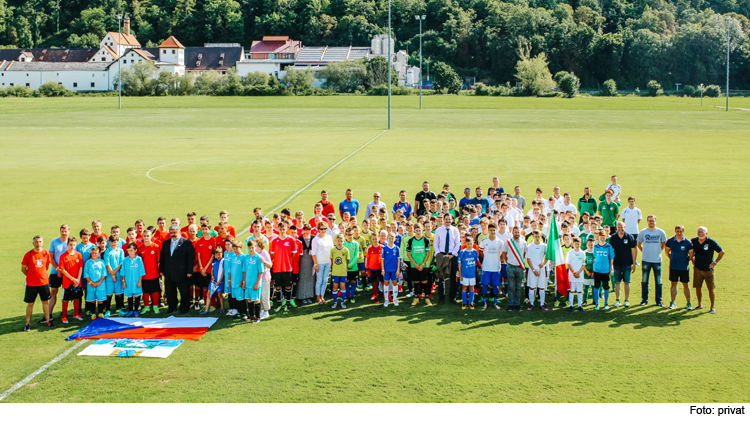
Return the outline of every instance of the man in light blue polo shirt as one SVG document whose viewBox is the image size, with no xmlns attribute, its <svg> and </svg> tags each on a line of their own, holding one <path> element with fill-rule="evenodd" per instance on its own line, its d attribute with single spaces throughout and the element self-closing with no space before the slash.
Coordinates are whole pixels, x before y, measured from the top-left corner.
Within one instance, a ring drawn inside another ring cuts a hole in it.
<svg viewBox="0 0 750 431">
<path fill-rule="evenodd" d="M 342 201 L 339 205 L 340 216 L 343 218 L 343 213 L 348 212 L 352 218 L 353 217 L 357 216 L 359 208 L 359 202 L 351 197 L 354 195 L 351 189 L 346 189 L 346 199 Z"/>
<path fill-rule="evenodd" d="M 647 217 L 648 227 L 640 231 L 637 238 L 638 247 L 642 252 L 642 301 L 640 305 L 644 306 L 648 304 L 648 286 L 650 273 L 653 269 L 655 281 L 655 301 L 658 306 L 663 307 L 662 298 L 662 281 L 661 277 L 662 269 L 662 250 L 664 249 L 667 238 L 665 233 L 662 229 L 655 227 L 656 219 L 656 215 L 650 215 Z"/>
<path fill-rule="evenodd" d="M 52 240 L 50 244 L 49 252 L 52 256 L 56 265 L 51 268 L 49 277 L 50 287 L 49 311 L 50 321 L 57 298 L 58 290 L 62 285 L 62 277 L 55 268 L 58 265 L 63 254 L 67 253 L 67 245 L 70 229 L 67 224 L 63 224 L 60 228 L 60 237 Z M 42 319 L 39 323 L 46 323 L 46 320 Z"/>
</svg>

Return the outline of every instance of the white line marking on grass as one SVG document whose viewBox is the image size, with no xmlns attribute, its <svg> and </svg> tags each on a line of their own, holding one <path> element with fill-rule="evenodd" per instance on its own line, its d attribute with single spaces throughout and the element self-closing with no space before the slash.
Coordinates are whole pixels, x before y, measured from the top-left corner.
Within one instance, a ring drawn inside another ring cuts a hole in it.
<svg viewBox="0 0 750 431">
<path fill-rule="evenodd" d="M 267 212 L 267 214 L 271 214 L 281 208 L 297 196 L 330 172 L 331 171 L 345 161 L 387 132 L 387 129 L 386 129 L 366 143 L 352 152 L 329 168 L 324 172 L 295 193 L 275 208 Z M 240 232 L 237 236 L 243 235 L 249 231 L 252 224 L 251 224 Z"/>
<path fill-rule="evenodd" d="M 644 100 L 642 101 L 651 103 L 674 104 L 678 104 L 691 106 L 712 107 L 717 108 L 726 109 L 726 106 L 708 105 L 702 105 L 691 103 L 680 102 L 672 101 L 650 100 Z M 624 100 L 626 99 L 618 98 L 607 97 L 587 96 L 595 99 L 613 101 Z M 736 107 L 729 106 L 729 109 L 733 109 L 743 111 L 750 111 L 750 108 L 746 108 Z"/>
<path fill-rule="evenodd" d="M 217 188 L 196 186 L 163 181 L 156 179 L 151 176 L 151 172 L 155 170 L 169 166 L 205 160 L 214 160 L 219 158 L 211 158 L 213 159 L 192 160 L 169 163 L 149 169 L 146 173 L 147 178 L 159 183 L 181 187 L 212 190 L 225 191 L 259 192 L 289 192 L 294 190 L 290 190 L 250 189 Z"/>
<path fill-rule="evenodd" d="M 47 363 L 3 393 L 0 397 L 0 401 L 1 401 L 22 387 L 38 375 L 54 364 L 62 359 L 75 350 L 83 344 L 89 340 L 83 339 L 77 343 L 73 346 L 56 357 Z"/>
</svg>

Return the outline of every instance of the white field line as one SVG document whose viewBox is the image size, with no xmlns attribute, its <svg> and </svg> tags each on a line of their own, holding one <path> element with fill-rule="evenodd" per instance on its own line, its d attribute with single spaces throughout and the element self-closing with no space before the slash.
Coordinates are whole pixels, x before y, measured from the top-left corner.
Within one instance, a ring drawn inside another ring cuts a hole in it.
<svg viewBox="0 0 750 431">
<path fill-rule="evenodd" d="M 271 214 L 281 208 L 322 178 L 335 168 L 351 157 L 387 132 L 386 129 L 366 143 L 349 154 L 333 165 L 324 172 L 295 193 L 275 208 L 267 212 L 267 214 Z M 247 233 L 252 225 L 249 225 L 238 234 L 238 237 Z"/>
<path fill-rule="evenodd" d="M 30 381 L 35 377 L 44 371 L 52 365 L 59 361 L 89 340 L 83 339 L 77 343 L 32 373 L 24 379 L 13 386 L 0 395 L 0 401 L 1 401 L 22 387 Z"/>
</svg>

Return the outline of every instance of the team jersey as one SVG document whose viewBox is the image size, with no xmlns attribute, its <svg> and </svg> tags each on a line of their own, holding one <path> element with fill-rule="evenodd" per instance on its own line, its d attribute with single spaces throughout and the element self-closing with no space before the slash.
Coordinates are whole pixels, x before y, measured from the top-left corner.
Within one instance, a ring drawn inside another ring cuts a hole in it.
<svg viewBox="0 0 750 431">
<path fill-rule="evenodd" d="M 74 252 L 73 254 L 67 253 L 60 257 L 59 267 L 65 270 L 68 274 L 74 278 L 77 278 L 80 270 L 84 267 L 83 256 L 78 252 Z M 62 287 L 67 288 L 73 283 L 68 277 L 62 275 Z M 60 271 L 61 275 L 62 271 Z"/>
<path fill-rule="evenodd" d="M 690 261 L 689 257 L 689 253 L 693 248 L 693 243 L 688 239 L 684 237 L 680 242 L 673 236 L 666 241 L 665 247 L 670 249 L 671 254 L 670 263 L 670 269 L 681 270 L 689 270 L 689 265 Z"/>
<path fill-rule="evenodd" d="M 270 250 L 270 254 L 273 261 L 273 272 L 293 272 L 293 267 L 292 263 L 293 255 L 297 253 L 297 240 L 287 235 L 284 239 L 277 237 L 271 243 Z"/>
<path fill-rule="evenodd" d="M 367 250 L 366 269 L 375 270 L 382 270 L 382 261 L 381 263 L 382 255 L 382 246 L 378 245 L 371 245 Z"/>
<path fill-rule="evenodd" d="M 109 248 L 104 252 L 103 258 L 99 258 L 104 262 L 106 266 L 109 266 L 112 271 L 117 271 L 119 266 L 120 268 L 125 257 L 126 253 L 120 249 L 115 249 Z M 117 275 L 120 275 L 119 270 Z"/>
<path fill-rule="evenodd" d="M 212 281 L 213 281 L 219 289 L 224 287 L 224 258 L 212 261 L 212 269 L 211 273 L 212 277 Z"/>
<path fill-rule="evenodd" d="M 400 257 L 408 264 L 406 265 L 411 265 L 406 253 L 406 247 L 410 239 L 415 237 L 415 234 L 408 234 L 408 233 L 403 235 L 400 239 L 398 243 Z"/>
<path fill-rule="evenodd" d="M 222 262 L 222 267 L 223 265 L 222 271 L 223 277 L 222 284 L 227 279 L 229 272 L 230 274 L 231 268 L 232 260 L 235 255 L 233 250 L 228 251 L 224 252 Z M 232 288 L 226 282 L 224 285 L 229 288 Z"/>
<path fill-rule="evenodd" d="M 401 201 L 394 203 L 392 213 L 395 214 L 400 208 L 403 212 L 403 213 L 407 220 L 409 219 L 413 212 L 413 210 L 412 206 L 408 201 L 406 202 L 399 202 Z"/>
<path fill-rule="evenodd" d="M 397 272 L 399 265 L 399 260 L 401 256 L 399 247 L 395 246 L 391 247 L 386 244 L 382 245 L 382 254 L 384 270 L 387 272 Z"/>
<path fill-rule="evenodd" d="M 598 210 L 601 214 L 602 218 L 602 224 L 612 227 L 615 227 L 616 223 L 619 213 L 619 205 L 613 201 L 608 204 L 605 200 L 598 205 Z"/>
<path fill-rule="evenodd" d="M 85 264 L 83 277 L 89 280 L 93 283 L 97 283 L 104 277 L 108 274 L 104 261 L 101 259 L 94 260 L 92 259 Z"/>
<path fill-rule="evenodd" d="M 321 203 L 322 207 L 321 215 L 325 218 L 329 215 L 327 214 L 335 213 L 335 209 L 334 204 L 330 201 L 325 202 L 321 201 L 318 202 Z"/>
<path fill-rule="evenodd" d="M 472 248 L 471 250 L 467 249 L 460 251 L 458 258 L 458 262 L 460 266 L 461 270 L 461 277 L 466 278 L 476 278 L 476 269 L 479 259 L 478 252 Z"/>
<path fill-rule="evenodd" d="M 365 235 L 361 235 L 354 239 L 359 245 L 359 255 L 357 261 L 359 263 L 364 263 L 366 256 L 366 252 L 371 245 L 371 239 Z"/>
<path fill-rule="evenodd" d="M 427 260 L 425 264 L 430 266 L 430 267 L 434 269 L 435 268 L 434 255 L 435 254 L 434 245 L 435 235 L 431 232 L 429 232 L 431 236 L 424 235 L 424 239 L 425 237 L 429 242 L 430 251 L 427 254 Z"/>
<path fill-rule="evenodd" d="M 32 249 L 24 255 L 22 262 L 22 266 L 27 266 L 26 282 L 25 283 L 26 286 L 41 286 L 49 284 L 48 267 L 52 261 L 53 257 L 47 250 L 42 249 L 38 252 L 36 252 Z"/>
<path fill-rule="evenodd" d="M 480 243 L 479 249 L 483 252 L 482 269 L 486 272 L 499 272 L 501 268 L 501 256 L 503 249 L 503 240 L 497 237 L 492 241 L 489 237 L 483 239 Z"/>
<path fill-rule="evenodd" d="M 133 260 L 129 256 L 123 260 L 121 273 L 126 287 L 132 289 L 137 288 L 138 284 L 140 278 L 146 275 L 143 259 L 139 256 L 137 254 Z"/>
<path fill-rule="evenodd" d="M 198 269 L 205 268 L 208 266 L 210 260 L 213 254 L 216 244 L 215 240 L 212 238 L 204 239 L 206 238 L 201 238 L 194 243 L 195 249 L 195 262 Z"/>
<path fill-rule="evenodd" d="M 87 244 L 82 244 L 84 243 L 77 244 L 75 250 L 81 254 L 83 259 L 84 266 L 86 262 L 90 259 L 91 251 L 95 246 L 96 245 L 90 242 Z"/>
<path fill-rule="evenodd" d="M 170 238 L 170 234 L 168 230 L 166 230 L 163 232 L 156 230 L 153 234 L 153 241 L 159 243 L 157 244 L 161 244 L 165 241 Z"/>
<path fill-rule="evenodd" d="M 567 255 L 566 260 L 566 264 L 569 265 L 569 278 L 571 282 L 582 282 L 584 278 L 585 271 L 581 271 L 581 272 L 577 278 L 574 275 L 575 272 L 579 271 L 582 267 L 586 265 L 586 252 L 582 250 L 576 252 L 575 250 L 571 250 Z"/>
<path fill-rule="evenodd" d="M 59 264 L 60 257 L 67 252 L 67 241 L 62 241 L 58 238 L 56 238 L 51 241 L 49 251 L 53 258 L 55 263 Z M 57 271 L 53 266 L 50 271 L 50 274 L 57 274 Z"/>
<path fill-rule="evenodd" d="M 359 208 L 359 202 L 355 199 L 350 200 L 352 201 L 344 200 L 338 204 L 341 218 L 346 211 L 352 216 L 356 216 Z"/>
<path fill-rule="evenodd" d="M 406 241 L 406 245 L 405 250 L 407 253 L 411 252 L 411 259 L 417 264 L 426 266 L 428 262 L 427 258 L 430 251 L 430 244 L 429 240 L 425 237 L 418 239 L 415 236 Z"/>
<path fill-rule="evenodd" d="M 538 244 L 531 242 L 533 243 L 528 244 L 526 252 L 526 257 L 530 263 L 533 268 L 538 269 L 540 264 L 545 260 L 546 256 L 546 251 L 547 245 L 543 243 Z"/>
<path fill-rule="evenodd" d="M 355 241 L 349 242 L 350 241 L 345 241 L 343 246 L 349 250 L 350 260 L 348 267 L 348 271 L 356 271 L 358 268 L 358 260 L 360 253 L 360 248 L 359 243 Z"/>
<path fill-rule="evenodd" d="M 253 289 L 258 282 L 259 288 L 261 288 L 260 283 L 264 271 L 262 262 L 261 262 L 259 254 L 253 255 L 246 255 L 243 264 L 243 271 L 245 274 L 245 289 Z"/>
<path fill-rule="evenodd" d="M 102 232 L 98 233 L 100 234 L 96 234 L 92 233 L 89 239 L 90 243 L 95 244 L 99 243 L 98 242 L 99 238 L 104 237 L 108 242 L 109 235 L 106 234 Z"/>
<path fill-rule="evenodd" d="M 623 221 L 625 222 L 625 232 L 635 236 L 637 236 L 639 232 L 639 227 L 638 222 L 642 220 L 642 215 L 641 210 L 635 207 L 633 209 L 626 207 L 621 213 Z"/>
<path fill-rule="evenodd" d="M 564 242 L 561 246 L 563 257 L 565 260 L 566 258 L 568 253 L 572 251 L 574 249 L 571 242 L 571 245 L 565 245 Z M 556 264 L 557 264 L 562 262 L 556 262 Z"/>
<path fill-rule="evenodd" d="M 219 236 L 215 238 L 216 244 L 216 248 L 221 248 L 223 251 L 225 248 L 225 240 L 228 238 L 233 241 L 237 238 L 231 235 L 226 235 L 228 236 L 224 237 Z"/>
<path fill-rule="evenodd" d="M 297 238 L 296 241 L 296 248 L 298 252 L 292 255 L 292 270 L 293 274 L 299 274 L 300 270 L 299 268 L 300 264 L 300 259 L 303 252 L 302 244 L 301 240 Z"/>
<path fill-rule="evenodd" d="M 350 251 L 345 246 L 340 249 L 334 246 L 331 250 L 330 255 L 332 264 L 331 275 L 334 276 L 347 276 L 347 264 L 350 257 Z"/>
<path fill-rule="evenodd" d="M 229 225 L 227 225 L 227 234 L 233 237 L 237 237 L 236 236 L 235 228 L 233 226 Z M 214 231 L 216 231 L 217 235 L 218 238 L 219 234 L 219 227 L 218 225 L 214 227 Z"/>
<path fill-rule="evenodd" d="M 229 288 L 240 288 L 244 277 L 243 274 L 243 268 L 245 257 L 247 255 L 241 254 L 235 255 L 230 258 L 228 276 L 230 283 Z"/>
<path fill-rule="evenodd" d="M 586 254 L 586 271 L 584 271 L 584 279 L 587 280 L 592 280 L 593 278 L 593 274 L 594 270 L 593 267 L 595 259 L 594 251 L 590 252 L 587 249 Z"/>
<path fill-rule="evenodd" d="M 489 234 L 486 234 L 480 231 L 476 238 L 475 237 L 475 242 L 477 245 L 481 244 L 481 243 L 484 239 L 489 237 Z"/>
<path fill-rule="evenodd" d="M 145 271 L 144 279 L 152 279 L 160 277 L 159 270 L 159 263 L 161 247 L 152 241 L 151 245 L 147 246 L 143 244 L 137 248 L 137 255 L 141 257 Z"/>
<path fill-rule="evenodd" d="M 610 273 L 610 259 L 614 259 L 615 254 L 613 249 L 611 245 L 607 244 L 603 246 L 596 244 L 594 247 L 594 256 L 595 260 L 593 266 L 594 272 L 599 273 Z"/>
</svg>

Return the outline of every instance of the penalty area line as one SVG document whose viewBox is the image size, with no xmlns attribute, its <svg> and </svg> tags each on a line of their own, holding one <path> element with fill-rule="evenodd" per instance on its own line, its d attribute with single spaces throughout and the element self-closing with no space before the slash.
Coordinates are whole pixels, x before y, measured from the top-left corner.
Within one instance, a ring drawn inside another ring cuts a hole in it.
<svg viewBox="0 0 750 431">
<path fill-rule="evenodd" d="M 6 398 L 13 393 L 25 385 L 35 377 L 47 369 L 54 364 L 58 362 L 64 358 L 86 342 L 89 340 L 83 339 L 70 348 L 59 355 L 35 371 L 21 381 L 17 383 L 0 395 L 0 402 Z"/>
<path fill-rule="evenodd" d="M 345 161 L 376 140 L 388 131 L 386 129 L 366 143 L 358 148 L 333 165 L 320 175 L 311 181 L 306 185 L 293 194 L 286 200 L 273 209 L 268 212 L 269 215 L 281 208 L 307 189 L 334 169 Z M 240 232 L 238 236 L 246 234 L 250 230 L 251 224 Z"/>
</svg>

